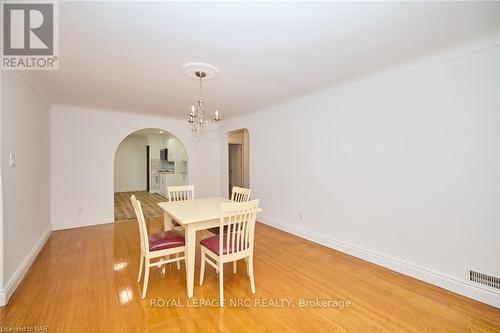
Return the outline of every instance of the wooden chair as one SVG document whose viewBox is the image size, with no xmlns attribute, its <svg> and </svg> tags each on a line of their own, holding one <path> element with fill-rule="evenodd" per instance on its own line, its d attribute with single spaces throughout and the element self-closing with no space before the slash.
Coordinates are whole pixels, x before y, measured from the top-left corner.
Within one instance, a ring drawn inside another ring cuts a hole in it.
<svg viewBox="0 0 500 333">
<path fill-rule="evenodd" d="M 232 191 L 231 200 L 235 202 L 245 202 L 249 201 L 251 192 L 251 189 L 249 189 L 233 186 Z M 212 233 L 217 234 L 221 233 L 220 232 L 220 228 L 218 227 L 214 227 L 212 228 L 206 229 Z"/>
<path fill-rule="evenodd" d="M 256 214 L 259 204 L 259 198 L 253 201 L 238 203 L 222 203 L 221 207 L 220 228 L 227 224 L 227 233 L 206 238 L 200 242 L 201 254 L 200 278 L 199 282 L 200 286 L 203 284 L 205 268 L 205 262 L 215 268 L 219 276 L 219 288 L 220 306 L 223 307 L 223 264 L 229 262 L 235 262 L 241 259 L 247 259 L 247 274 L 250 279 L 251 291 L 255 294 L 255 287 L 253 267 L 254 234 L 255 228 Z"/>
<path fill-rule="evenodd" d="M 249 201 L 251 192 L 251 189 L 243 188 L 234 186 L 232 189 L 232 191 L 231 200 L 235 202 L 245 202 Z"/>
<path fill-rule="evenodd" d="M 193 200 L 194 198 L 194 185 L 187 185 L 183 186 L 173 186 L 167 187 L 167 190 L 169 202 L 181 201 L 188 200 Z M 183 228 L 177 221 L 173 220 L 172 221 L 172 222 L 174 229 L 183 230 Z"/>
<path fill-rule="evenodd" d="M 177 269 L 180 270 L 180 261 L 186 258 L 178 255 L 185 252 L 185 240 L 183 235 L 179 232 L 174 230 L 164 231 L 151 235 L 148 234 L 141 205 L 134 195 L 130 198 L 138 221 L 139 229 L 141 254 L 138 278 L 137 283 L 141 281 L 142 270 L 144 265 L 144 283 L 141 297 L 144 299 L 146 295 L 149 276 L 149 269 L 154 266 L 160 267 L 164 264 L 175 262 L 177 263 Z M 174 255 L 174 259 L 166 259 L 166 256 Z M 160 260 L 153 262 L 151 260 L 157 258 L 161 258 Z"/>
<path fill-rule="evenodd" d="M 171 186 L 167 188 L 169 202 L 177 201 L 192 200 L 194 199 L 194 185 L 186 185 L 182 186 Z"/>
</svg>

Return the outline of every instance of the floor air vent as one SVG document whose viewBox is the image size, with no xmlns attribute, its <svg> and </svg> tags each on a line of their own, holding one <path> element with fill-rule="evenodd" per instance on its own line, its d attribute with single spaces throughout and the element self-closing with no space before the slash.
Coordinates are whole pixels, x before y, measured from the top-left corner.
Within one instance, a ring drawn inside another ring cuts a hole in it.
<svg viewBox="0 0 500 333">
<path fill-rule="evenodd" d="M 482 273 L 470 270 L 469 273 L 469 279 L 470 281 L 478 283 L 500 291 L 500 277 L 496 277 L 492 276 Z"/>
</svg>

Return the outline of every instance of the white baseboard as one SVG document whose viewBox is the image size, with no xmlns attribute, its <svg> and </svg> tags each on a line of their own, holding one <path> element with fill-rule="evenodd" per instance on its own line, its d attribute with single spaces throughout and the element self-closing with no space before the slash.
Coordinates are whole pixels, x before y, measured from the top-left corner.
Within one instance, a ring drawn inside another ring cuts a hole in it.
<svg viewBox="0 0 500 333">
<path fill-rule="evenodd" d="M 393 258 L 343 242 L 334 239 L 300 227 L 295 226 L 273 218 L 259 214 L 258 221 L 276 228 L 290 233 L 314 242 L 379 265 L 403 274 L 459 294 L 490 305 L 495 307 L 500 308 L 500 294 L 494 292 L 455 278 L 442 274 Z"/>
<path fill-rule="evenodd" d="M 7 283 L 4 290 L 0 290 L 0 306 L 6 305 L 8 301 L 14 292 L 21 282 L 42 248 L 51 234 L 51 227 L 49 226 L 44 232 L 28 254 L 21 264 L 12 277 Z"/>
<path fill-rule="evenodd" d="M 146 186 L 137 188 L 138 187 L 127 187 L 115 188 L 114 190 L 115 194 L 117 192 L 134 192 L 143 191 L 147 191 L 147 187 Z"/>
<path fill-rule="evenodd" d="M 97 225 L 103 224 L 114 223 L 114 216 L 105 216 L 103 217 L 85 218 L 73 219 L 54 221 L 52 221 L 52 230 L 58 230 L 74 228 L 81 227 Z"/>
</svg>

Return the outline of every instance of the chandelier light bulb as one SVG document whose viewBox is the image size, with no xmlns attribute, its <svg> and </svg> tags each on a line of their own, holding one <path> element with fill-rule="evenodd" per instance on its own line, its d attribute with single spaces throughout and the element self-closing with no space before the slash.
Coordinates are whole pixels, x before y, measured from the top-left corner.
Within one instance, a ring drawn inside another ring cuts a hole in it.
<svg viewBox="0 0 500 333">
<path fill-rule="evenodd" d="M 219 119 L 219 114 L 218 110 L 215 110 L 215 120 L 218 121 Z"/>
</svg>

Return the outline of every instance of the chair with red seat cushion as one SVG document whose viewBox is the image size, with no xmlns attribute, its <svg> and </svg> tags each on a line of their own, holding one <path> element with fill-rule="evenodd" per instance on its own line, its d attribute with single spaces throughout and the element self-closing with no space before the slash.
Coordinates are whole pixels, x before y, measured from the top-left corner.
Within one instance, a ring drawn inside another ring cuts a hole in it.
<svg viewBox="0 0 500 333">
<path fill-rule="evenodd" d="M 253 265 L 254 231 L 255 227 L 256 215 L 258 209 L 259 199 L 247 202 L 221 203 L 221 216 L 219 222 L 219 228 L 227 227 L 227 232 L 222 234 L 203 239 L 200 243 L 201 253 L 200 279 L 199 284 L 203 284 L 205 265 L 207 263 L 216 269 L 219 274 L 219 288 L 220 306 L 223 306 L 223 264 L 230 262 L 236 263 L 240 259 L 247 259 L 247 274 L 250 278 L 251 291 L 255 294 L 255 289 Z"/>
<path fill-rule="evenodd" d="M 185 251 L 185 243 L 184 236 L 180 232 L 175 230 L 165 231 L 154 234 L 148 236 L 148 234 L 140 202 L 133 195 L 131 199 L 138 222 L 139 228 L 141 254 L 140 261 L 139 273 L 137 282 L 140 282 L 142 274 L 142 269 L 144 264 L 144 283 L 141 297 L 144 299 L 146 295 L 149 276 L 149 271 L 151 267 L 155 266 L 159 267 L 167 263 L 176 262 L 178 271 L 180 267 L 179 261 L 185 259 L 184 253 Z M 152 263 L 151 259 L 160 258 L 160 259 Z M 168 258 L 173 254 L 175 258 Z"/>
</svg>

